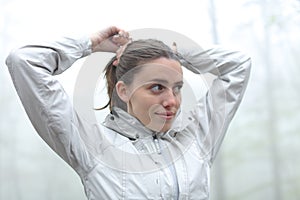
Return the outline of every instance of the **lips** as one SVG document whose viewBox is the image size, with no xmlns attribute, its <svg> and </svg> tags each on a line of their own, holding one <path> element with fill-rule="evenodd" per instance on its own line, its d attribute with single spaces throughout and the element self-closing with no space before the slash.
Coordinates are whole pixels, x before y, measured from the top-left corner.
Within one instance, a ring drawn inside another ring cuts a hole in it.
<svg viewBox="0 0 300 200">
<path fill-rule="evenodd" d="M 155 114 L 162 118 L 167 119 L 165 120 L 170 120 L 174 118 L 175 114 L 175 112 L 170 111 L 166 111 L 164 112 L 155 112 Z"/>
</svg>

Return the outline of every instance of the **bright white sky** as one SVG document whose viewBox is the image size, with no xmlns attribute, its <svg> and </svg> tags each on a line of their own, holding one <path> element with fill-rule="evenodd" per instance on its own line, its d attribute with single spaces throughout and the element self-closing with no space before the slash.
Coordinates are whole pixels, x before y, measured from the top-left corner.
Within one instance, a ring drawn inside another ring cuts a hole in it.
<svg viewBox="0 0 300 200">
<path fill-rule="evenodd" d="M 192 38 L 204 37 L 209 38 L 209 22 L 206 1 L 190 1 L 186 2 L 173 0 L 157 0 L 147 1 L 135 0 L 125 1 L 121 0 L 107 1 L 86 0 L 84 1 L 72 1 L 68 0 L 64 1 L 58 0 L 45 1 L 31 0 L 24 1 L 18 0 L 7 1 L 1 9 L 10 17 L 5 20 L 10 29 L 8 34 L 15 39 L 19 37 L 21 42 L 25 39 L 38 38 L 45 38 L 45 36 L 55 36 L 68 33 L 89 33 L 110 25 L 116 25 L 128 30 L 143 28 L 164 28 L 178 31 Z"/>
</svg>

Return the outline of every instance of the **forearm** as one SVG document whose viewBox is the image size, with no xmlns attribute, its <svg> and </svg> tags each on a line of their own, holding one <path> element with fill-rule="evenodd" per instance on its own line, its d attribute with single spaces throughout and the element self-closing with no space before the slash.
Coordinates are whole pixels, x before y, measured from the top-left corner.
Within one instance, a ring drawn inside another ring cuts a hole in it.
<svg viewBox="0 0 300 200">
<path fill-rule="evenodd" d="M 235 101 L 241 98 L 249 80 L 251 64 L 251 59 L 243 53 L 236 51 L 232 51 L 226 50 L 219 48 L 215 48 L 207 50 L 202 50 L 201 48 L 189 50 L 190 49 L 183 49 L 179 50 L 181 58 L 182 65 L 191 71 L 197 74 L 211 73 L 218 77 L 217 78 L 212 86 L 218 85 L 218 91 L 220 89 L 228 93 L 234 92 L 233 93 L 237 94 Z M 216 90 L 217 88 L 209 88 Z"/>
<path fill-rule="evenodd" d="M 51 119 L 51 114 L 60 113 L 59 108 L 54 106 L 56 103 L 60 102 L 66 106 L 71 106 L 71 105 L 64 90 L 56 79 L 51 76 L 61 73 L 67 69 L 78 59 L 89 53 L 89 40 L 85 39 L 83 40 L 65 39 L 65 38 L 60 41 L 46 44 L 30 45 L 20 48 L 11 52 L 6 61 L 10 73 L 15 87 L 18 94 L 28 115 L 36 129 L 40 130 L 39 133 L 44 133 L 45 126 L 45 122 L 37 123 L 41 120 Z"/>
<path fill-rule="evenodd" d="M 193 72 L 198 74 L 202 73 L 211 73 L 218 76 L 226 75 L 226 74 L 231 72 L 244 63 L 249 63 L 243 66 L 245 68 L 250 68 L 250 58 L 244 54 L 240 52 L 236 51 L 232 51 L 220 48 L 215 48 L 204 50 L 200 48 L 186 49 L 178 49 L 181 59 L 182 65 Z"/>
<path fill-rule="evenodd" d="M 79 123 L 68 96 L 57 80 L 52 76 L 61 73 L 71 66 L 76 60 L 86 55 L 90 52 L 88 39 L 80 40 L 64 39 L 60 41 L 47 44 L 29 45 L 13 51 L 7 58 L 6 63 L 9 69 L 14 85 L 27 114 L 37 132 L 50 147 L 72 166 L 76 167 L 76 162 L 77 155 L 72 155 L 72 152 L 77 152 L 69 148 L 81 148 L 81 146 L 74 146 L 70 145 L 74 140 L 77 144 L 81 141 L 77 128 Z"/>
<path fill-rule="evenodd" d="M 58 41 L 52 42 L 46 42 L 35 44 L 27 45 L 11 52 L 8 57 L 6 61 L 7 66 L 9 67 L 10 71 L 20 70 L 20 63 L 22 63 L 23 68 L 36 68 L 34 67 L 42 68 L 47 73 L 51 75 L 55 75 L 61 73 L 67 69 L 77 60 L 91 53 L 91 41 L 87 38 L 74 39 L 68 38 L 62 38 Z"/>
<path fill-rule="evenodd" d="M 229 125 L 235 114 L 240 104 L 246 89 L 250 74 L 251 61 L 249 57 L 246 56 L 242 53 L 219 49 L 212 49 L 204 51 L 204 50 L 199 49 L 197 50 L 180 52 L 182 55 L 182 64 L 188 69 L 198 74 L 211 73 L 217 76 L 211 85 L 206 95 L 198 101 L 196 108 L 193 111 L 193 116 L 195 116 L 196 120 L 200 124 L 199 129 L 201 129 L 201 134 L 198 135 L 199 141 L 205 150 L 210 156 L 210 163 L 212 163 L 219 149 Z"/>
</svg>

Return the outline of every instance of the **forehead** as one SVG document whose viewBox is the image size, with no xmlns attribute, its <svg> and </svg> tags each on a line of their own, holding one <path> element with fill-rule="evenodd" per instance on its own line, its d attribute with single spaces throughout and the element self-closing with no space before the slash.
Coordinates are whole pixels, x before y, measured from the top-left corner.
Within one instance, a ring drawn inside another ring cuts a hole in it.
<svg viewBox="0 0 300 200">
<path fill-rule="evenodd" d="M 138 67 L 141 67 L 139 71 L 134 77 L 134 82 L 142 84 L 153 80 L 165 80 L 169 83 L 178 82 L 178 81 L 182 81 L 183 77 L 182 67 L 178 61 L 171 59 L 163 58 L 159 58 L 147 63 L 140 66 Z"/>
</svg>

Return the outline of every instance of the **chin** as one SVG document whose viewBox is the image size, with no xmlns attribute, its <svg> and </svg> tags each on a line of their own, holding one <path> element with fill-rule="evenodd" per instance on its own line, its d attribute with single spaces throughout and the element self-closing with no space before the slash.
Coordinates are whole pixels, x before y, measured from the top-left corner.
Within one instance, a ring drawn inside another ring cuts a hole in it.
<svg viewBox="0 0 300 200">
<path fill-rule="evenodd" d="M 146 126 L 150 129 L 156 132 L 160 132 L 163 133 L 168 131 L 169 130 L 170 130 L 173 120 L 171 121 L 172 120 L 168 121 L 163 121 L 163 123 L 161 119 L 156 120 L 158 121 L 155 120 L 154 122 L 154 120 Z"/>
<path fill-rule="evenodd" d="M 165 132 L 169 131 L 171 127 L 170 126 L 167 126 L 157 129 L 157 132 L 165 133 Z"/>
</svg>

